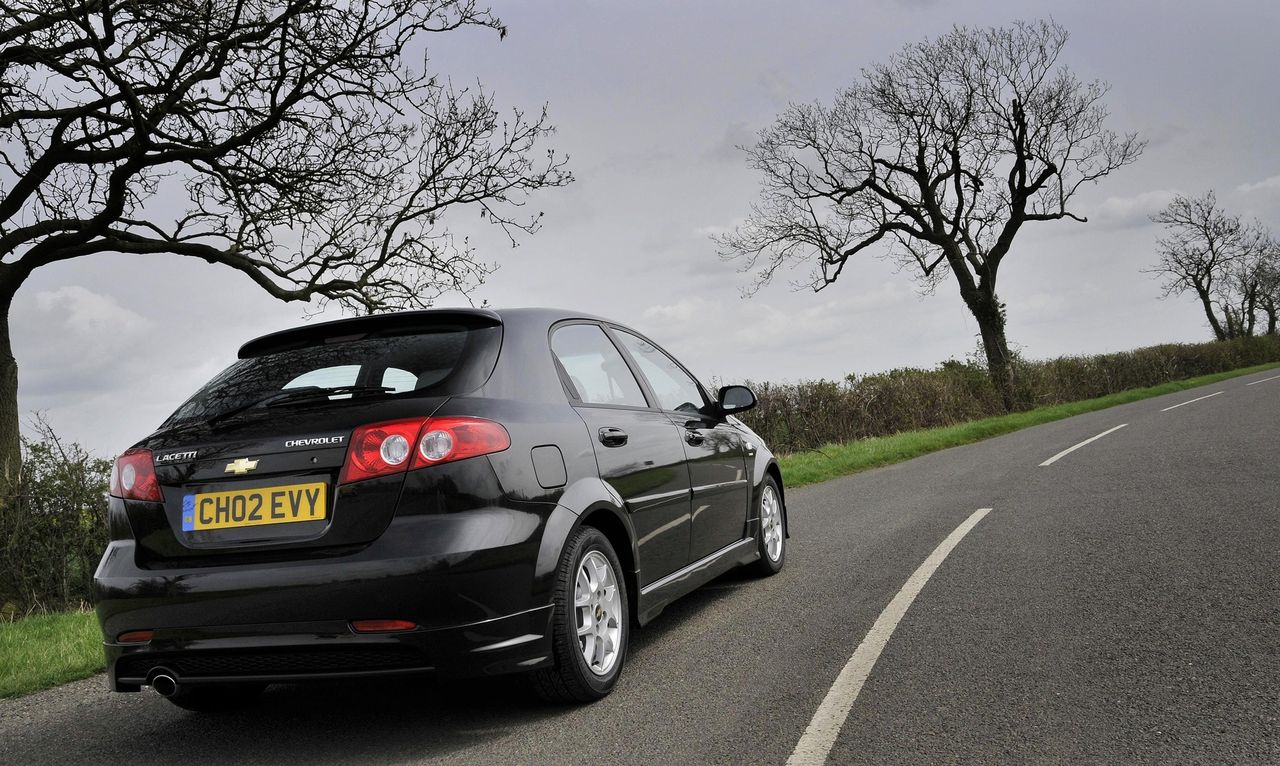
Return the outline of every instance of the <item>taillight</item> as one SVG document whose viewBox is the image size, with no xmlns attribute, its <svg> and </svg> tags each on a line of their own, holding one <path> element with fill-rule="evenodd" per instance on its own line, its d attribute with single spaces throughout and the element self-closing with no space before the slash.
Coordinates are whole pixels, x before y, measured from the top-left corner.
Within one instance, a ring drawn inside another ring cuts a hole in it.
<svg viewBox="0 0 1280 766">
<path fill-rule="evenodd" d="M 113 467 L 110 485 L 110 495 L 126 499 L 155 502 L 163 502 L 163 496 L 155 473 L 152 453 L 149 449 L 136 448 L 127 451 L 118 457 Z"/>
<path fill-rule="evenodd" d="M 137 630 L 121 633 L 117 638 L 117 643 L 146 643 L 151 641 L 154 635 L 154 631 L 150 630 Z"/>
<path fill-rule="evenodd" d="M 344 484 L 406 471 L 418 436 L 424 424 L 425 419 L 417 418 L 368 425 L 357 428 L 353 435 L 339 483 Z"/>
<path fill-rule="evenodd" d="M 412 467 L 417 468 L 503 451 L 510 447 L 510 436 L 503 426 L 495 422 L 478 418 L 464 417 L 443 417 L 428 420 L 419 438 Z"/>
<path fill-rule="evenodd" d="M 469 417 L 446 417 L 442 418 L 398 420 L 362 426 L 355 429 L 339 481 L 344 484 L 506 450 L 510 445 L 510 437 L 503 426 L 493 421 Z"/>
</svg>

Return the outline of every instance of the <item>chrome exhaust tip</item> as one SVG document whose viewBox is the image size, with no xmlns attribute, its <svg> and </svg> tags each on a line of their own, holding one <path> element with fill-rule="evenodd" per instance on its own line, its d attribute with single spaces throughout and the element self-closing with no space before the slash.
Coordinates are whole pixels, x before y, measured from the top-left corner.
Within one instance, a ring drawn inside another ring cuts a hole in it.
<svg viewBox="0 0 1280 766">
<path fill-rule="evenodd" d="M 175 696 L 179 690 L 179 685 L 175 677 L 165 670 L 162 670 L 155 673 L 150 681 L 150 686 L 159 694 L 164 697 L 169 698 Z"/>
</svg>

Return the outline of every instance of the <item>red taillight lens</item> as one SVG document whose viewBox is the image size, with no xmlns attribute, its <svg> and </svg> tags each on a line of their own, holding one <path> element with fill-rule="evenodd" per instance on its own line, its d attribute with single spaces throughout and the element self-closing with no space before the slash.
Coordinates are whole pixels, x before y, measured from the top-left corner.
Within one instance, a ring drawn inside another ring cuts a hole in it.
<svg viewBox="0 0 1280 766">
<path fill-rule="evenodd" d="M 413 622 L 395 619 L 371 619 L 367 620 L 356 620 L 351 622 L 351 626 L 354 632 L 361 633 L 379 633 L 402 632 L 416 629 L 418 626 Z"/>
<path fill-rule="evenodd" d="M 511 442 L 509 434 L 501 424 L 484 419 L 468 417 L 443 417 L 428 420 L 418 441 L 412 467 L 417 468 L 503 451 L 510 447 Z"/>
<path fill-rule="evenodd" d="M 425 419 L 418 418 L 373 424 L 357 428 L 353 435 L 339 483 L 344 484 L 396 473 L 407 470 L 413 450 Z"/>
<path fill-rule="evenodd" d="M 163 502 L 163 496 L 155 473 L 151 450 L 138 448 L 127 451 L 116 460 L 111 474 L 110 495 L 126 499 L 156 502 Z"/>
<path fill-rule="evenodd" d="M 154 631 L 150 630 L 139 630 L 135 631 L 131 631 L 120 634 L 117 638 L 117 643 L 145 643 L 151 641 L 154 635 Z"/>
<path fill-rule="evenodd" d="M 468 417 L 445 417 L 429 419 L 410 419 L 373 424 L 357 428 L 353 435 L 339 482 L 345 484 L 505 450 L 510 446 L 510 437 L 503 425 L 485 419 Z"/>
</svg>

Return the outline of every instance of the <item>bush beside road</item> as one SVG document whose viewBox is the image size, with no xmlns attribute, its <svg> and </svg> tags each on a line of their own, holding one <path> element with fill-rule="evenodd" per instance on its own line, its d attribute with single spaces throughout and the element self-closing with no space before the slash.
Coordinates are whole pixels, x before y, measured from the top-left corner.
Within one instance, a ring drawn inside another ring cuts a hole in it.
<svg viewBox="0 0 1280 766">
<path fill-rule="evenodd" d="M 1231 378 L 1280 367 L 1280 363 L 1269 363 L 1145 388 L 1133 389 L 1088 400 L 1038 408 L 1028 411 L 987 418 L 952 426 L 913 431 L 850 442 L 828 444 L 816 449 L 781 455 L 780 462 L 787 487 L 797 487 L 911 459 L 931 452 L 971 443 L 1029 427 L 1123 404 L 1201 386 Z"/>
<path fill-rule="evenodd" d="M 914 431 L 961 425 L 1007 415 L 1000 396 L 982 363 L 950 360 L 931 370 L 905 368 L 875 375 L 851 375 L 840 381 L 826 380 L 753 384 L 760 405 L 741 418 L 760 435 L 775 453 L 792 453 Z M 1041 408 L 1102 398 L 1121 393 L 1280 361 L 1280 336 L 1263 336 L 1197 344 L 1167 344 L 1124 352 L 1087 356 L 1071 356 L 1042 361 L 1016 360 L 1013 366 L 1016 412 L 1021 414 Z"/>
</svg>

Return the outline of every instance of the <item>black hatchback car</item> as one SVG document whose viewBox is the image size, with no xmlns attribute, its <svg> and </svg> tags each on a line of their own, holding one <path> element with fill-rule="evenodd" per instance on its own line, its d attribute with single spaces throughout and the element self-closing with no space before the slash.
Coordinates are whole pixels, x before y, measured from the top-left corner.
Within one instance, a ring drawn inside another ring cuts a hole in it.
<svg viewBox="0 0 1280 766">
<path fill-rule="evenodd" d="M 776 461 L 757 435 L 732 415 L 756 404 L 751 390 L 729 385 L 712 398 L 683 366 L 641 334 L 605 319 L 549 309 L 408 311 L 318 324 L 266 335 L 242 346 L 238 361 L 191 397 L 154 433 L 118 458 L 109 494 L 111 541 L 94 578 L 112 690 L 134 692 L 147 685 L 189 710 L 227 709 L 250 700 L 269 683 L 415 673 L 457 676 L 529 672 L 534 688 L 549 699 L 589 701 L 609 693 L 622 670 L 631 626 L 647 624 L 673 600 L 734 567 L 749 565 L 766 576 L 782 568 L 787 525 L 781 474 Z"/>
</svg>

